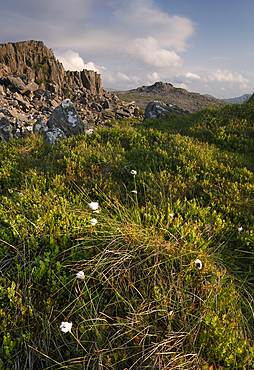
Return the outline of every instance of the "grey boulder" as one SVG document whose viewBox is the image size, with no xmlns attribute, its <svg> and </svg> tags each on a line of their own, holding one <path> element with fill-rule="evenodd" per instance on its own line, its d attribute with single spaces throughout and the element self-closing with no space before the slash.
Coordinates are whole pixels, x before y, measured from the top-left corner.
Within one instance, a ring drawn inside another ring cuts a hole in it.
<svg viewBox="0 0 254 370">
<path fill-rule="evenodd" d="M 59 137 L 59 130 L 62 131 L 62 136 L 66 138 L 80 134 L 84 134 L 85 130 L 85 125 L 76 110 L 73 104 L 70 99 L 63 100 L 59 106 L 54 109 L 48 120 L 47 124 L 49 131 L 50 131 Z"/>
<path fill-rule="evenodd" d="M 165 119 L 171 113 L 179 115 L 185 115 L 190 113 L 186 110 L 182 109 L 173 104 L 169 104 L 162 101 L 160 101 L 154 100 L 156 101 L 152 101 L 146 106 L 145 111 L 143 122 L 147 120 L 160 118 L 161 117 Z"/>
</svg>

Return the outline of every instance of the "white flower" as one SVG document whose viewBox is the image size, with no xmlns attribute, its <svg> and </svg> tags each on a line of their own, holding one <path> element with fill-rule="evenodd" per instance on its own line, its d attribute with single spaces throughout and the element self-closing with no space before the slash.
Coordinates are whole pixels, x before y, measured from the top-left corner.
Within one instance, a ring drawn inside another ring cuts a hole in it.
<svg viewBox="0 0 254 370">
<path fill-rule="evenodd" d="M 98 220 L 94 218 L 90 220 L 91 225 L 94 226 L 96 225 L 98 221 L 96 221 Z"/>
<path fill-rule="evenodd" d="M 93 211 L 97 210 L 99 207 L 98 202 L 92 202 L 88 204 L 89 208 Z"/>
<path fill-rule="evenodd" d="M 95 131 L 93 129 L 89 129 L 84 132 L 88 135 L 89 135 L 93 133 Z"/>
<path fill-rule="evenodd" d="M 60 326 L 61 331 L 65 333 L 70 332 L 71 332 L 72 324 L 73 323 L 63 322 L 62 322 Z"/>
<path fill-rule="evenodd" d="M 97 209 L 98 210 L 94 210 L 93 213 L 95 213 L 99 214 L 99 210 Z"/>
<path fill-rule="evenodd" d="M 172 213 L 171 212 L 168 216 L 172 218 L 173 218 L 174 214 Z"/>
<path fill-rule="evenodd" d="M 170 317 L 171 316 L 175 313 L 174 312 L 172 309 L 169 313 Z"/>
<path fill-rule="evenodd" d="M 196 259 L 194 263 L 195 263 L 195 265 L 196 269 L 201 270 L 202 268 L 202 262 L 198 259 Z"/>
<path fill-rule="evenodd" d="M 243 227 L 239 227 L 238 230 L 239 232 L 243 231 Z"/>
<path fill-rule="evenodd" d="M 83 271 L 81 271 L 77 273 L 76 276 L 78 279 L 84 280 L 84 278 L 85 276 Z"/>
<path fill-rule="evenodd" d="M 20 197 L 23 197 L 23 193 L 19 192 L 21 193 L 18 193 Z"/>
<path fill-rule="evenodd" d="M 134 194 L 137 194 L 137 191 L 135 190 L 130 191 Z"/>
<path fill-rule="evenodd" d="M 135 176 L 137 173 L 137 171 L 135 170 L 131 170 L 130 173 L 131 174 Z"/>
</svg>

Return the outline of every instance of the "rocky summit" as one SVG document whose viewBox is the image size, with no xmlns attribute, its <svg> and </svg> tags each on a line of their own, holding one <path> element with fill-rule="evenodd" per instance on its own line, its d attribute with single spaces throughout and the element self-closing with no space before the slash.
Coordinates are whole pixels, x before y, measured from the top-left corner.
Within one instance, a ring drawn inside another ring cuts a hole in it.
<svg viewBox="0 0 254 370">
<path fill-rule="evenodd" d="M 53 143 L 78 133 L 91 133 L 97 126 L 112 125 L 110 120 L 133 117 L 139 113 L 135 101 L 123 102 L 114 94 L 102 88 L 101 77 L 97 72 L 88 70 L 78 71 L 65 71 L 63 66 L 55 57 L 52 50 L 47 48 L 42 41 L 30 41 L 4 44 L 0 44 L 0 140 L 5 142 L 12 138 L 25 138 L 33 132 L 41 133 L 47 142 Z M 78 119 L 74 125 L 74 117 Z"/>
<path fill-rule="evenodd" d="M 125 100 L 135 100 L 136 104 L 141 108 L 145 108 L 148 103 L 152 100 L 159 100 L 164 102 L 170 105 L 173 105 L 180 109 L 186 110 L 192 113 L 200 111 L 205 108 L 209 107 L 222 107 L 229 104 L 228 102 L 218 99 L 193 92 L 190 92 L 182 88 L 175 87 L 170 83 L 164 83 L 160 81 L 148 86 L 142 86 L 135 89 L 130 90 L 126 91 L 116 91 L 117 96 Z"/>
</svg>

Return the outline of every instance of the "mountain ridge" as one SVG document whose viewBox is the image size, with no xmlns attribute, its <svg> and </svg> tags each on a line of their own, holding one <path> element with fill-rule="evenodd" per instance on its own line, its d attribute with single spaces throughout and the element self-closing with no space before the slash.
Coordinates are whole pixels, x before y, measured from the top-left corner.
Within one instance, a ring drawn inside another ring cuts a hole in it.
<svg viewBox="0 0 254 370">
<path fill-rule="evenodd" d="M 145 108 L 148 102 L 152 100 L 162 100 L 167 103 L 177 105 L 179 108 L 184 109 L 192 113 L 199 111 L 209 106 L 216 107 L 222 107 L 231 103 L 219 99 L 208 97 L 199 93 L 190 92 L 182 88 L 175 87 L 170 83 L 165 83 L 161 81 L 157 81 L 153 85 L 145 86 L 141 86 L 135 89 L 124 91 L 115 91 L 115 94 L 120 98 L 124 100 L 135 100 L 136 104 L 141 108 Z"/>
<path fill-rule="evenodd" d="M 242 104 L 249 100 L 252 95 L 253 94 L 249 94 L 248 93 L 244 94 L 238 97 L 229 98 L 225 99 L 220 99 L 227 102 L 228 102 L 232 104 Z M 212 98 L 214 98 L 215 97 L 209 94 L 203 94 L 206 96 Z"/>
</svg>

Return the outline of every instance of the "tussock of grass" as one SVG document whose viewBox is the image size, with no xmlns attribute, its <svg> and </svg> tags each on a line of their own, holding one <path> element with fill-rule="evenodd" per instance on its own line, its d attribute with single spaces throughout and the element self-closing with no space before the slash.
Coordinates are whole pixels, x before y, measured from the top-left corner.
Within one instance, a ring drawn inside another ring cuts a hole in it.
<svg viewBox="0 0 254 370">
<path fill-rule="evenodd" d="M 254 194 L 252 143 L 253 138 L 252 107 L 247 105 L 208 110 L 189 117 L 150 121 L 143 125 L 138 119 L 117 122 L 114 128 L 98 131 L 87 137 L 80 136 L 53 146 L 47 145 L 37 138 L 0 145 L 0 194 L 1 198 L 0 217 L 0 303 L 0 369 L 62 369 L 252 369 L 254 364 L 253 349 L 253 250 Z M 99 202 L 100 214 L 93 213 L 88 206 L 90 201 Z M 72 322 L 71 332 L 63 333 L 60 329 L 61 322 Z M 196 269 L 195 262 L 198 258 L 202 264 L 202 269 Z M 75 276 L 82 270 L 85 277 L 80 279 Z M 94 227 L 90 222 L 92 217 L 98 221 Z M 219 138 L 223 129 L 225 140 Z M 135 168 L 137 175 L 129 174 Z"/>
</svg>

